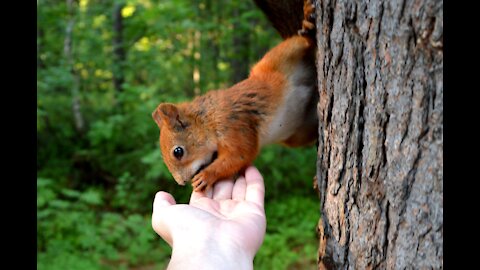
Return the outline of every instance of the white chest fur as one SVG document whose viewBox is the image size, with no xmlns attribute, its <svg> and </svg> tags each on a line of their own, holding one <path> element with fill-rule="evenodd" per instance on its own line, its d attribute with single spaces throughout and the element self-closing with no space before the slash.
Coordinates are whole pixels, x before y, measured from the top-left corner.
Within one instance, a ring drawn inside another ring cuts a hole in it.
<svg viewBox="0 0 480 270">
<path fill-rule="evenodd" d="M 288 83 L 287 88 L 284 94 L 283 102 L 279 106 L 268 126 L 264 129 L 260 138 L 260 144 L 261 146 L 273 143 L 277 143 L 285 140 L 294 134 L 302 125 L 303 121 L 307 121 L 307 117 L 306 113 L 308 109 L 308 105 L 315 91 L 313 76 L 312 71 L 302 65 L 296 68 L 294 73 L 288 78 Z"/>
</svg>

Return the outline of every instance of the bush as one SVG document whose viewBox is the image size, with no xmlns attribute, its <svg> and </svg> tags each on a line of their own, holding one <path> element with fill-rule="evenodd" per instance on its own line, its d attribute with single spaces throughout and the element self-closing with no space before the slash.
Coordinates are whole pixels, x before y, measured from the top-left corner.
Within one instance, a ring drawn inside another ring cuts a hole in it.
<svg viewBox="0 0 480 270">
<path fill-rule="evenodd" d="M 170 247 L 158 237 L 151 227 L 151 215 L 132 214 L 128 215 L 105 211 L 100 208 L 102 201 L 102 192 L 95 190 L 91 190 L 81 193 L 77 191 L 68 189 L 56 189 L 52 180 L 40 178 L 37 181 L 38 190 L 37 209 L 37 240 L 38 259 L 37 263 L 38 269 L 117 269 L 121 266 L 126 267 L 149 264 L 158 265 L 164 265 L 170 257 Z"/>
<path fill-rule="evenodd" d="M 285 199 L 272 201 L 266 205 L 267 227 L 266 235 L 263 243 L 254 260 L 254 269 L 313 269 L 316 267 L 316 252 L 318 245 L 318 240 L 316 236 L 316 225 L 319 215 L 319 209 L 318 201 L 315 201 L 310 198 L 294 197 L 285 197 Z"/>
</svg>

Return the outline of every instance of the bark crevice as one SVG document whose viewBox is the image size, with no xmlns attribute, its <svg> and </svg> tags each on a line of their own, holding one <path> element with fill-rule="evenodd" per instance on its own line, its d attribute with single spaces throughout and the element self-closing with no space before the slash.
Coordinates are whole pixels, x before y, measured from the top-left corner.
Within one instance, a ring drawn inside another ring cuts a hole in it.
<svg viewBox="0 0 480 270">
<path fill-rule="evenodd" d="M 442 230 L 443 161 L 442 148 L 443 86 L 442 82 L 443 56 L 441 43 L 443 36 L 442 3 L 437 0 L 401 1 L 357 0 L 317 1 L 317 62 L 320 99 L 318 104 L 319 122 L 319 133 L 317 182 L 321 196 L 321 209 L 319 261 L 319 269 L 438 269 L 443 267 Z"/>
</svg>

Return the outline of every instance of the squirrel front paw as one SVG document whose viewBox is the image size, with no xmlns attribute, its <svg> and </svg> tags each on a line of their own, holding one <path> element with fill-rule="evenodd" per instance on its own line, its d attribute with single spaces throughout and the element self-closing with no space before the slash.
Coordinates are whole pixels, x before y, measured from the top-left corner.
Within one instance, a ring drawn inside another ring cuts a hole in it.
<svg viewBox="0 0 480 270">
<path fill-rule="evenodd" d="M 299 35 L 308 35 L 314 28 L 315 30 L 315 6 L 312 2 L 311 0 L 304 0 L 304 18 L 302 22 L 302 29 L 298 31 Z"/>
<path fill-rule="evenodd" d="M 205 191 L 209 189 L 216 181 L 217 180 L 205 171 L 202 171 L 195 175 L 191 183 L 193 188 L 195 192 Z"/>
</svg>

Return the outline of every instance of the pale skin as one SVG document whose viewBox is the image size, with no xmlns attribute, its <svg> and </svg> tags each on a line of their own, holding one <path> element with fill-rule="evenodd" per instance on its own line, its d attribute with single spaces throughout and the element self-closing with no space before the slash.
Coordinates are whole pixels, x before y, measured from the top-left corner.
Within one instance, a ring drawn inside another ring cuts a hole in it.
<svg viewBox="0 0 480 270">
<path fill-rule="evenodd" d="M 265 190 L 263 178 L 255 167 L 251 166 L 246 169 L 245 174 L 236 180 L 225 180 L 219 181 L 210 189 L 206 192 L 192 192 L 189 204 L 176 204 L 175 199 L 168 193 L 161 191 L 156 194 L 153 206 L 152 221 L 152 227 L 172 248 L 172 256 L 168 266 L 168 270 L 185 269 L 253 269 L 253 258 L 263 242 L 266 228 L 266 220 L 264 208 L 264 198 Z"/>
</svg>

